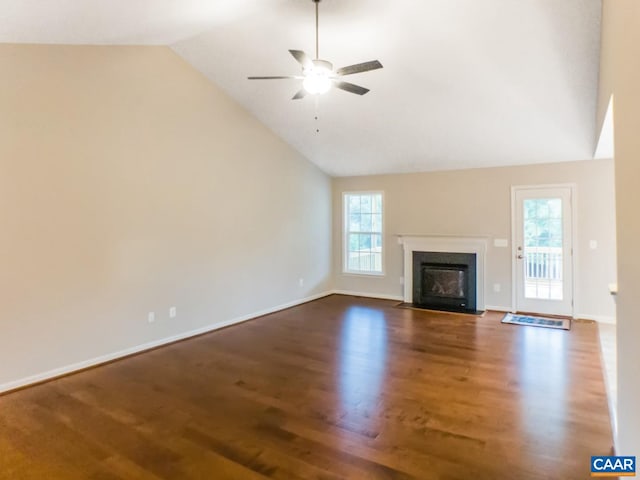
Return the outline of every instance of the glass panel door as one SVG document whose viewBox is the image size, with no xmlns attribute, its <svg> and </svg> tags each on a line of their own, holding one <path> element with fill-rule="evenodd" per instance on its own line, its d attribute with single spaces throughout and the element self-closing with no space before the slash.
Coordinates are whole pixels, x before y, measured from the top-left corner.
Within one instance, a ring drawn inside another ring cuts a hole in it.
<svg viewBox="0 0 640 480">
<path fill-rule="evenodd" d="M 515 193 L 516 223 L 516 310 L 526 312 L 567 315 L 572 314 L 572 281 L 571 268 L 572 244 L 571 191 L 570 187 L 556 188 L 523 188 L 517 188 Z"/>
<path fill-rule="evenodd" d="M 540 199 L 524 199 L 523 203 L 524 225 L 524 269 L 525 297 L 533 299 L 546 299 L 563 300 L 563 279 L 562 275 L 563 251 L 562 210 L 562 198 L 542 198 Z"/>
</svg>

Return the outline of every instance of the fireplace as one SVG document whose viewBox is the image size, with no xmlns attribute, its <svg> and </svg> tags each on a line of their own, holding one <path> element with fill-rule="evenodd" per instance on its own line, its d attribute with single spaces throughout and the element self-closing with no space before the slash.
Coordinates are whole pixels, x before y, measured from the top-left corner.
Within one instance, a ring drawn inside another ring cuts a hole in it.
<svg viewBox="0 0 640 480">
<path fill-rule="evenodd" d="M 459 236 L 437 235 L 410 235 L 398 234 L 398 242 L 402 244 L 404 253 L 403 258 L 404 273 L 402 278 L 403 288 L 403 302 L 409 304 L 415 303 L 413 298 L 420 299 L 414 296 L 414 277 L 418 277 L 414 272 L 414 253 L 448 254 L 471 254 L 476 257 L 474 262 L 468 257 L 469 261 L 451 258 L 443 260 L 435 260 L 431 257 L 426 259 L 424 263 L 438 264 L 439 269 L 450 269 L 452 265 L 467 265 L 466 276 L 464 271 L 457 273 L 458 282 L 461 275 L 466 279 L 467 295 L 472 302 L 465 302 L 465 307 L 469 312 L 473 308 L 477 311 L 482 311 L 486 308 L 484 296 L 485 288 L 485 267 L 488 236 Z M 469 291 L 472 282 L 475 289 L 475 295 Z M 416 278 L 415 284 L 422 282 L 422 278 Z M 449 306 L 442 306 L 438 308 L 453 309 Z M 451 276 L 455 274 L 448 272 L 444 275 Z M 442 301 L 442 296 L 436 298 L 437 301 Z M 470 268 L 474 269 L 475 275 L 471 272 Z M 460 311 L 460 304 L 456 311 Z M 452 296 L 451 290 L 448 296 Z M 466 280 L 462 280 L 463 285 Z"/>
<path fill-rule="evenodd" d="M 417 306 L 434 309 L 451 311 L 476 312 L 477 308 L 476 263 L 476 253 L 438 252 L 413 251 L 413 296 L 412 303 Z"/>
</svg>

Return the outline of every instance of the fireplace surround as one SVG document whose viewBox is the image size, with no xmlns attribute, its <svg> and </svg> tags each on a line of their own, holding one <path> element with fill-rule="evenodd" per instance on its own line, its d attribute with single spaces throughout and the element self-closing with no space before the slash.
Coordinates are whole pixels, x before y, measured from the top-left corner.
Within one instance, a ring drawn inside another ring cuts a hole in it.
<svg viewBox="0 0 640 480">
<path fill-rule="evenodd" d="M 398 235 L 398 242 L 403 245 L 404 255 L 404 273 L 403 277 L 404 289 L 403 299 L 405 303 L 414 303 L 414 263 L 414 252 L 424 252 L 454 254 L 475 254 L 475 311 L 483 311 L 485 307 L 484 293 L 485 289 L 485 272 L 486 254 L 488 237 L 480 236 L 454 236 Z M 435 270 L 445 270 L 437 273 L 452 285 L 456 285 L 456 274 L 460 284 L 465 282 L 460 279 L 460 271 L 464 271 L 454 265 L 464 265 L 458 256 L 458 260 L 452 260 L 454 267 L 449 266 L 445 268 L 441 265 L 436 265 Z M 440 297 L 461 297 L 450 291 L 448 294 L 439 293 Z M 467 267 L 466 275 L 474 275 Z M 463 302 L 467 304 L 462 308 L 468 308 L 469 302 Z M 427 273 L 428 277 L 435 272 Z M 460 304 L 456 309 L 460 312 Z M 430 276 L 429 281 L 434 279 Z M 455 307 L 450 309 L 455 311 Z M 427 261 L 426 263 L 435 263 Z"/>
</svg>

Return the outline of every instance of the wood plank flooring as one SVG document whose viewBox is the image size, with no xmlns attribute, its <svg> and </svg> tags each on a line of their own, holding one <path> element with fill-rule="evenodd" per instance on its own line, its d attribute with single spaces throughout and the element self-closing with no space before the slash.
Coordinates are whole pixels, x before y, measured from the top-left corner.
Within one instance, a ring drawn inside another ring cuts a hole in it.
<svg viewBox="0 0 640 480">
<path fill-rule="evenodd" d="M 499 324 L 502 314 L 491 313 L 478 317 L 395 308 L 395 302 L 336 295 L 67 377 L 0 397 L 0 478 L 5 479 L 335 479 L 588 479 L 590 455 L 609 454 L 612 441 L 595 323 L 575 322 L 571 331 Z"/>
</svg>

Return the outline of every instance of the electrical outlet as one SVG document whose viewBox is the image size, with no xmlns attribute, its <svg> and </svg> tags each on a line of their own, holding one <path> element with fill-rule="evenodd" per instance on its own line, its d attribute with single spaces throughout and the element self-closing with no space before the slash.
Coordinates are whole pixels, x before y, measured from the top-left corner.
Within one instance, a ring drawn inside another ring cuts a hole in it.
<svg viewBox="0 0 640 480">
<path fill-rule="evenodd" d="M 501 290 L 501 284 L 497 283 L 496 282 L 493 286 L 493 291 L 497 293 L 499 293 Z"/>
<path fill-rule="evenodd" d="M 402 275 L 400 278 L 399 276 L 399 281 L 400 285 L 404 285 L 404 278 Z"/>
<path fill-rule="evenodd" d="M 598 244 L 597 240 L 590 240 L 589 245 L 591 247 L 589 248 L 593 250 L 597 249 L 598 245 Z"/>
<path fill-rule="evenodd" d="M 177 315 L 177 310 L 175 306 L 171 307 L 170 306 L 169 313 L 169 317 L 171 318 L 175 318 Z"/>
<path fill-rule="evenodd" d="M 298 282 L 300 287 L 304 286 L 304 278 L 299 278 L 299 282 Z"/>
<path fill-rule="evenodd" d="M 153 312 L 149 312 L 148 315 L 148 321 L 149 323 L 153 323 L 155 320 L 155 313 Z"/>
</svg>

